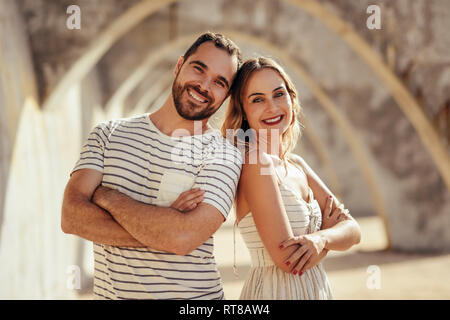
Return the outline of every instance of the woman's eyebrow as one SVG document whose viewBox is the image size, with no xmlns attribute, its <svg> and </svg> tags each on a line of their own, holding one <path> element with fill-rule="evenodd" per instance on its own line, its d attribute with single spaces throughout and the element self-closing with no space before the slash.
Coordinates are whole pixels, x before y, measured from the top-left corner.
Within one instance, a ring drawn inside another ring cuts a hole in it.
<svg viewBox="0 0 450 320">
<path fill-rule="evenodd" d="M 274 92 L 280 89 L 283 89 L 283 86 L 281 86 L 276 88 L 271 92 Z"/>
<path fill-rule="evenodd" d="M 251 96 L 258 95 L 264 95 L 263 93 L 259 93 L 255 92 L 257 93 L 253 93 L 248 96 L 249 99 Z M 276 88 L 271 92 L 274 92 L 280 89 L 281 89 L 285 88 L 282 86 L 280 86 Z"/>
<path fill-rule="evenodd" d="M 265 95 L 262 93 L 253 93 L 249 95 L 248 98 L 252 97 L 250 96 L 259 95 Z"/>
</svg>

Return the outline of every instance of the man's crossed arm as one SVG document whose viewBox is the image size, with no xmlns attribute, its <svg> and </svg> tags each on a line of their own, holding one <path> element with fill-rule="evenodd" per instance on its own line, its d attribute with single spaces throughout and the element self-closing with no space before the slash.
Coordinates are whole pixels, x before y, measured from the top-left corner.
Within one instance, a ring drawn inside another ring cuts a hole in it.
<svg viewBox="0 0 450 320">
<path fill-rule="evenodd" d="M 188 254 L 207 240 L 220 226 L 224 222 L 224 218 L 220 211 L 213 206 L 206 203 L 201 203 L 194 209 L 187 214 L 171 208 L 165 208 L 147 204 L 137 201 L 115 190 L 100 186 L 102 179 L 102 173 L 91 169 L 82 169 L 73 173 L 66 187 L 63 203 L 61 224 L 63 232 L 77 235 L 88 240 L 108 245 L 136 247 L 150 247 L 154 249 L 170 252 L 180 255 Z"/>
</svg>

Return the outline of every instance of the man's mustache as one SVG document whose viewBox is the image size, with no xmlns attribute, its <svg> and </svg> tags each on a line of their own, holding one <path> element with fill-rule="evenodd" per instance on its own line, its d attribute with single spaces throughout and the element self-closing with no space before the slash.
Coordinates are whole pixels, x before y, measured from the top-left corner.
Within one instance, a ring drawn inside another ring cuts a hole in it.
<svg viewBox="0 0 450 320">
<path fill-rule="evenodd" d="M 198 86 L 187 85 L 185 88 L 186 92 L 189 87 L 191 90 L 195 90 L 197 94 L 201 95 L 207 102 L 211 103 L 215 100 L 209 95 L 208 91 L 202 91 L 200 87 Z"/>
</svg>

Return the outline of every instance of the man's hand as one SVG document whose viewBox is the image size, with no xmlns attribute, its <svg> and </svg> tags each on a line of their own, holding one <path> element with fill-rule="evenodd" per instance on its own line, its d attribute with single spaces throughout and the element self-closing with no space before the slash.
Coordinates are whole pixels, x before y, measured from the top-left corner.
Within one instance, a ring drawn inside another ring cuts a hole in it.
<svg viewBox="0 0 450 320">
<path fill-rule="evenodd" d="M 171 207 L 159 207 L 141 202 L 133 199 L 117 190 L 102 186 L 99 186 L 93 194 L 92 201 L 98 206 L 110 213 L 114 220 L 134 237 L 146 246 L 155 249 L 174 253 L 180 255 L 184 255 L 192 251 L 206 241 L 219 227 L 225 219 L 218 209 L 207 203 L 197 203 L 195 209 L 192 209 L 189 215 L 184 214 L 178 210 Z M 186 199 L 191 199 L 193 191 L 187 191 L 181 198 L 177 205 L 179 207 L 185 208 Z"/>
<path fill-rule="evenodd" d="M 178 198 L 174 201 L 170 207 L 177 210 L 181 212 L 187 212 L 192 210 L 196 208 L 198 204 L 202 202 L 205 191 L 200 189 L 201 188 L 195 188 L 186 191 L 180 194 Z"/>
<path fill-rule="evenodd" d="M 170 207 L 177 210 L 181 212 L 187 212 L 192 210 L 196 208 L 203 200 L 203 196 L 205 191 L 198 188 L 194 188 L 186 191 L 180 194 Z M 92 202 L 105 209 L 108 207 L 108 202 L 113 201 L 113 197 L 117 195 L 118 191 L 114 189 L 100 185 L 95 191 L 92 198 Z"/>
</svg>

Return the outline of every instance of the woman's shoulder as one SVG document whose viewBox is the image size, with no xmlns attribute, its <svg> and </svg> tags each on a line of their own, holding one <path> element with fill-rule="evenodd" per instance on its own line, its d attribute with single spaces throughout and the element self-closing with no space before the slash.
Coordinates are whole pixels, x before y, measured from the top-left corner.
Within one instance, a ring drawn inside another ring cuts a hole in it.
<svg viewBox="0 0 450 320">
<path fill-rule="evenodd" d="M 262 182 L 266 180 L 266 178 L 271 178 L 271 176 L 275 176 L 276 174 L 274 165 L 270 155 L 266 153 L 254 151 L 250 150 L 245 156 L 244 163 L 242 169 L 241 177 L 249 181 L 253 184 Z"/>
<path fill-rule="evenodd" d="M 289 153 L 288 159 L 295 164 L 299 166 L 300 166 L 300 168 L 304 170 L 306 166 L 306 163 L 304 159 L 300 156 L 296 154 L 292 153 L 290 155 Z"/>
<path fill-rule="evenodd" d="M 244 162 L 244 166 L 249 167 L 274 166 L 271 157 L 268 153 L 264 152 L 259 152 L 259 151 L 255 149 L 251 149 L 246 152 Z"/>
</svg>

